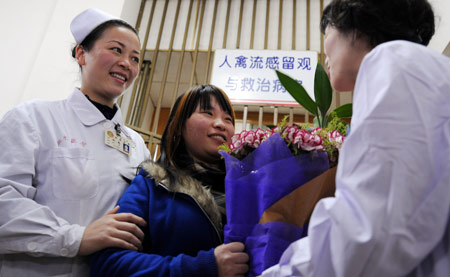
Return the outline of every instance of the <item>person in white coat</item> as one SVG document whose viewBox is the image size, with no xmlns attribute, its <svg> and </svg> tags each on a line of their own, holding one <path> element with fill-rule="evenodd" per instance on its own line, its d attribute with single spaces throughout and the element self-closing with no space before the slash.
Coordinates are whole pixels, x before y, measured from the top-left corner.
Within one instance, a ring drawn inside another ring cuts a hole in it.
<svg viewBox="0 0 450 277">
<path fill-rule="evenodd" d="M 143 233 L 140 228 L 146 224 L 143 219 L 131 214 L 116 214 L 118 207 L 113 207 L 127 186 L 126 179 L 133 179 L 139 164 L 150 156 L 141 136 L 124 125 L 121 112 L 114 102 L 132 83 L 139 72 L 140 42 L 135 29 L 122 20 L 96 9 L 88 9 L 72 20 L 71 29 L 77 43 L 72 54 L 81 68 L 82 81 L 81 88 L 76 88 L 66 100 L 52 102 L 35 100 L 19 105 L 7 113 L 0 122 L 0 135 L 3 147 L 0 156 L 0 276 L 87 276 L 89 272 L 87 255 L 107 247 L 117 247 L 135 250 L 140 250 Z"/>
<path fill-rule="evenodd" d="M 326 62 L 332 86 L 338 91 L 354 91 L 351 131 L 341 150 L 337 172 L 335 197 L 322 199 L 316 206 L 311 217 L 307 237 L 291 244 L 283 254 L 278 264 L 262 272 L 264 276 L 450 276 L 450 59 L 425 47 L 434 33 L 434 14 L 427 0 L 333 0 L 324 10 L 320 28 L 325 35 Z"/>
</svg>

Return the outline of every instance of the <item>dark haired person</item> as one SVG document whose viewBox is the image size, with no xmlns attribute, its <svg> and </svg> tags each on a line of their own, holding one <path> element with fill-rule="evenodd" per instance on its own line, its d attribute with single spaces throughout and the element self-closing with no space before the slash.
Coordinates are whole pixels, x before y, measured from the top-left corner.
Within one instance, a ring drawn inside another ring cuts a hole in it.
<svg viewBox="0 0 450 277">
<path fill-rule="evenodd" d="M 140 249 L 143 233 L 137 225 L 146 225 L 144 220 L 131 214 L 115 214 L 114 205 L 128 185 L 122 177 L 133 178 L 138 165 L 149 156 L 148 150 L 138 134 L 125 126 L 119 109 L 114 102 L 130 85 L 138 74 L 139 52 L 139 39 L 134 29 L 124 21 L 96 9 L 88 9 L 72 20 L 71 29 L 77 43 L 73 54 L 81 68 L 82 84 L 66 100 L 50 102 L 44 101 L 32 101 L 19 105 L 7 113 L 0 122 L 0 135 L 3 147 L 0 156 L 0 276 L 87 276 L 89 272 L 87 257 L 82 257 L 104 248 L 113 246 L 128 249 Z"/>
<path fill-rule="evenodd" d="M 244 244 L 237 242 L 222 244 L 222 226 L 220 210 L 210 190 L 224 194 L 225 163 L 218 152 L 218 146 L 224 143 L 229 143 L 234 132 L 234 112 L 230 103 L 223 91 L 213 85 L 201 85 L 190 89 L 178 97 L 170 114 L 168 123 L 163 134 L 161 144 L 161 155 L 157 162 L 147 161 L 143 164 L 139 174 L 118 202 L 120 212 L 132 213 L 146 220 L 148 226 L 144 229 L 145 237 L 142 252 L 113 248 L 109 248 L 91 256 L 91 275 L 97 276 L 242 276 L 248 271 L 248 256 L 244 251 Z"/>
<path fill-rule="evenodd" d="M 325 8 L 320 26 L 325 35 L 326 61 L 332 85 L 338 91 L 354 91 L 351 132 L 342 148 L 336 179 L 336 196 L 319 201 L 311 217 L 307 238 L 292 243 L 282 256 L 278 264 L 265 271 L 264 276 L 450 276 L 450 77 L 450 59 L 425 47 L 434 33 L 434 15 L 429 3 L 424 0 L 334 0 Z"/>
</svg>

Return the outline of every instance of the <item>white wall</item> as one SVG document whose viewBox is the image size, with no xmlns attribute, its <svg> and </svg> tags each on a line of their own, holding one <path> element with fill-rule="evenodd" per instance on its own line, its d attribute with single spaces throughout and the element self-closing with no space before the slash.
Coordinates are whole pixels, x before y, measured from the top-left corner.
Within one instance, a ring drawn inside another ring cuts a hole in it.
<svg viewBox="0 0 450 277">
<path fill-rule="evenodd" d="M 90 7 L 96 7 L 123 18 L 134 25 L 136 21 L 140 0 L 19 0 L 0 0 L 0 36 L 2 40 L 0 44 L 0 78 L 2 85 L 0 92 L 0 118 L 12 107 L 24 101 L 35 98 L 54 100 L 66 98 L 71 92 L 74 87 L 79 85 L 80 77 L 78 67 L 70 53 L 74 43 L 69 27 L 71 21 L 74 16 L 83 10 Z M 430 47 L 442 53 L 450 42 L 450 0 L 431 0 L 437 17 L 436 34 L 430 43 Z M 249 24 L 244 22 L 245 27 Z"/>
<path fill-rule="evenodd" d="M 429 47 L 443 54 L 445 49 L 450 41 L 450 0 L 429 0 L 429 1 L 433 7 L 436 19 L 435 23 L 436 25 L 435 35 L 430 42 Z"/>
<path fill-rule="evenodd" d="M 71 56 L 71 49 L 75 43 L 70 31 L 70 23 L 73 17 L 85 9 L 92 7 L 99 8 L 114 15 L 122 17 L 134 25 L 139 7 L 140 0 L 79 0 L 75 1 L 59 0 L 17 0 L 11 1 L 1 0 L 0 19 L 0 36 L 2 40 L 0 47 L 0 59 L 2 63 L 0 74 L 3 86 L 0 92 L 0 118 L 10 109 L 19 103 L 35 98 L 54 100 L 66 98 L 80 82 L 80 76 L 78 66 Z"/>
</svg>

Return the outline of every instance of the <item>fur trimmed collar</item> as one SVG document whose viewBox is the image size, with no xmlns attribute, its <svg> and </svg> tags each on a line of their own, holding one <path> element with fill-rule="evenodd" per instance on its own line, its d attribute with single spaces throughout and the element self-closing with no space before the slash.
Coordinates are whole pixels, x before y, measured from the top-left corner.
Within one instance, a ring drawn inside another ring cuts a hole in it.
<svg viewBox="0 0 450 277">
<path fill-rule="evenodd" d="M 159 165 L 150 160 L 145 162 L 140 166 L 148 173 L 146 177 L 154 179 L 157 185 L 162 185 L 168 189 L 169 191 L 187 194 L 193 198 L 207 214 L 218 231 L 222 230 L 221 215 L 218 206 L 215 201 L 213 196 L 208 188 L 204 187 L 201 182 L 189 176 L 182 173 L 178 175 L 174 184 L 170 183 L 165 169 Z"/>
</svg>

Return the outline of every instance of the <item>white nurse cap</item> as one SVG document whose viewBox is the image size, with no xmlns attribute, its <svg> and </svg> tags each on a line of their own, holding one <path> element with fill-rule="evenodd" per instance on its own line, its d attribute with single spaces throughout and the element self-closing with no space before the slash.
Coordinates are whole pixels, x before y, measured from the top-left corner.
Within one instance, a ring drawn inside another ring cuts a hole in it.
<svg viewBox="0 0 450 277">
<path fill-rule="evenodd" d="M 122 20 L 119 18 L 104 12 L 98 9 L 91 8 L 84 11 L 75 17 L 72 21 L 70 27 L 72 33 L 74 37 L 78 45 L 98 26 L 105 22 L 112 20 Z"/>
</svg>

